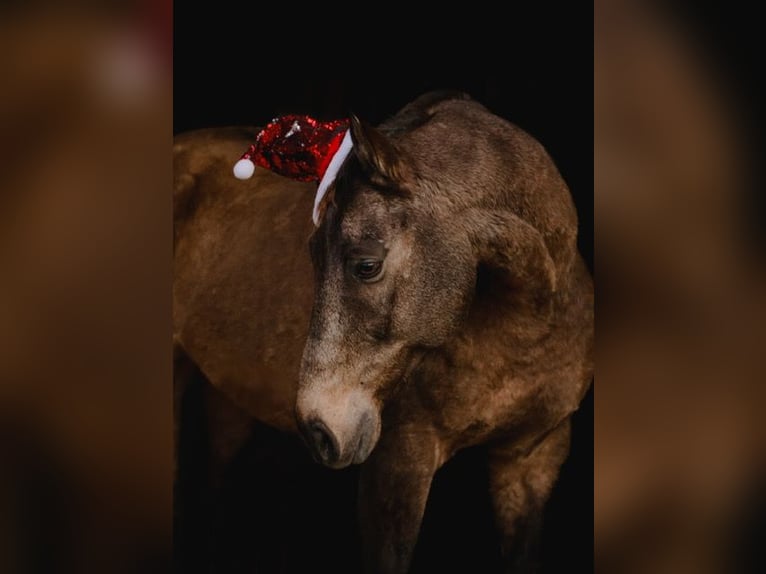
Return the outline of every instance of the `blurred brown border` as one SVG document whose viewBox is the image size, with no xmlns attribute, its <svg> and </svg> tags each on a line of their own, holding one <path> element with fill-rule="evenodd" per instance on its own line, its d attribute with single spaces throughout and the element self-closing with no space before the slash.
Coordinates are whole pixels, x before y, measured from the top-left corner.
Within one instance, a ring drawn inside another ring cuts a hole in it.
<svg viewBox="0 0 766 574">
<path fill-rule="evenodd" d="M 171 145 L 170 2 L 72 6 L 31 3 L 22 7 L 5 6 L 0 13 L 0 69 L 4 83 L 0 95 L 0 260 L 3 279 L 0 286 L 0 571 L 148 572 L 169 570 L 171 562 L 172 415 L 171 380 Z"/>
</svg>

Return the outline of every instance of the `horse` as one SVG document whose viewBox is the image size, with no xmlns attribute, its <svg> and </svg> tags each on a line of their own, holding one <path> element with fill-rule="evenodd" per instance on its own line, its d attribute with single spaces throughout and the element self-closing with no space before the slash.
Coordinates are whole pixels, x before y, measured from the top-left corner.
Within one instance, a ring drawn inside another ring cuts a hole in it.
<svg viewBox="0 0 766 574">
<path fill-rule="evenodd" d="M 285 432 L 300 434 L 316 460 L 333 469 L 359 464 L 358 512 L 367 572 L 404 573 L 409 568 L 433 477 L 438 469 L 463 449 L 482 444 L 487 450 L 490 495 L 508 571 L 528 570 L 535 564 L 543 508 L 569 450 L 570 419 L 593 381 L 593 285 L 577 246 L 577 215 L 568 187 L 544 147 L 530 135 L 463 94 L 438 92 L 422 95 L 375 129 L 352 115 L 350 126 L 353 148 L 321 204 L 318 226 L 311 221 L 314 187 L 259 169 L 244 183 L 231 177 L 231 162 L 253 137 L 254 129 L 234 128 L 195 131 L 175 138 L 174 245 L 174 343 L 177 356 L 197 367 L 214 386 L 252 417 Z"/>
</svg>

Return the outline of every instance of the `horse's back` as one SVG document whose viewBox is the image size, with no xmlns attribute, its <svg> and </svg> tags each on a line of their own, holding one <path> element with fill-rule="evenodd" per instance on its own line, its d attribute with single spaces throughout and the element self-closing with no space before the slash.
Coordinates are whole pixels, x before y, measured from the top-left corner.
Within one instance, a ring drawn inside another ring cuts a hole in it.
<svg viewBox="0 0 766 574">
<path fill-rule="evenodd" d="M 293 414 L 301 355 L 307 332 L 312 301 L 312 272 L 308 255 L 307 241 L 312 229 L 311 217 L 313 185 L 288 180 L 258 167 L 250 180 L 239 181 L 232 175 L 232 166 L 253 140 L 257 130 L 248 128 L 222 128 L 190 132 L 176 136 L 174 150 L 174 339 L 211 382 L 257 419 L 281 429 L 296 430 Z"/>
</svg>

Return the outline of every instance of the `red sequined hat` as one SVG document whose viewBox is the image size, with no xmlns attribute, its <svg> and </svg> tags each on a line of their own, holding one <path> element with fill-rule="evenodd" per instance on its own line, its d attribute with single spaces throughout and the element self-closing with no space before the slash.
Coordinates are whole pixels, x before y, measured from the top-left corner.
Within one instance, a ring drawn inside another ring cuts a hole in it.
<svg viewBox="0 0 766 574">
<path fill-rule="evenodd" d="M 320 181 L 314 203 L 313 218 L 315 225 L 319 225 L 318 209 L 322 199 L 352 147 L 348 120 L 340 120 L 321 122 L 307 116 L 287 115 L 272 120 L 256 137 L 256 141 L 234 166 L 234 176 L 240 179 L 247 179 L 252 176 L 256 165 L 263 167 L 281 175 L 301 181 Z"/>
</svg>

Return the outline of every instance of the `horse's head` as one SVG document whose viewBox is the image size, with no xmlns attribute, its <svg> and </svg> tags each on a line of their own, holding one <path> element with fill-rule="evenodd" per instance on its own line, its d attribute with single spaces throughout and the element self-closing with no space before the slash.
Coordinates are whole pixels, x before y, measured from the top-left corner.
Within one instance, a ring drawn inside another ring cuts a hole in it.
<svg viewBox="0 0 766 574">
<path fill-rule="evenodd" d="M 380 132 L 353 119 L 351 128 L 354 149 L 338 176 L 319 228 L 310 240 L 310 250 L 315 273 L 315 298 L 308 339 L 304 350 L 297 406 L 298 421 L 314 455 L 325 464 L 337 468 L 364 461 L 377 443 L 381 428 L 381 409 L 421 349 L 439 346 L 456 328 L 471 296 L 476 271 L 468 244 L 440 225 L 440 217 L 415 195 L 412 166 L 404 155 Z"/>
<path fill-rule="evenodd" d="M 352 119 L 353 150 L 339 173 L 320 224 L 309 243 L 315 274 L 314 308 L 302 362 L 297 405 L 298 422 L 317 459 L 334 468 L 364 461 L 373 449 L 381 432 L 381 411 L 425 351 L 443 346 L 458 332 L 481 293 L 481 308 L 488 317 L 501 316 L 505 307 L 497 307 L 502 297 L 513 297 L 513 314 L 528 313 L 524 331 L 527 338 L 539 335 L 547 326 L 558 269 L 565 269 L 573 258 L 576 220 L 567 189 L 544 150 L 534 140 L 472 102 L 445 103 L 444 108 L 458 108 L 394 138 Z M 554 262 L 539 228 L 545 230 L 559 260 Z"/>
</svg>

